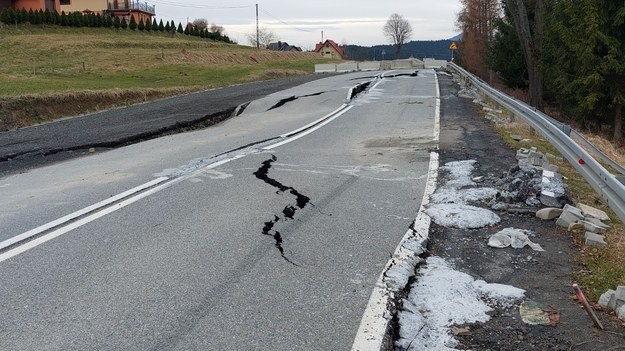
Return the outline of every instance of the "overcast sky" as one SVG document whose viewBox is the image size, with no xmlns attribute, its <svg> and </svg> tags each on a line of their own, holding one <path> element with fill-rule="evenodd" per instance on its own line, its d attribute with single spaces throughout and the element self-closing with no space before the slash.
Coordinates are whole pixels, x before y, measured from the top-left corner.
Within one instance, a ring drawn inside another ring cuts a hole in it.
<svg viewBox="0 0 625 351">
<path fill-rule="evenodd" d="M 322 30 L 326 39 L 331 39 L 340 44 L 352 44 L 366 46 L 389 43 L 382 33 L 382 28 L 392 13 L 398 13 L 410 22 L 413 29 L 411 40 L 432 40 L 447 39 L 456 35 L 455 22 L 460 6 L 459 0 L 362 0 L 358 1 L 346 0 L 312 0 L 306 1 L 284 0 L 229 1 L 197 0 L 145 0 L 148 4 L 156 6 L 157 19 L 184 23 L 198 18 L 202 18 L 224 27 L 228 36 L 240 44 L 248 45 L 247 34 L 255 32 L 256 15 L 255 4 L 259 4 L 259 21 L 261 27 L 266 27 L 277 35 L 279 40 L 310 50 L 321 40 Z"/>
</svg>

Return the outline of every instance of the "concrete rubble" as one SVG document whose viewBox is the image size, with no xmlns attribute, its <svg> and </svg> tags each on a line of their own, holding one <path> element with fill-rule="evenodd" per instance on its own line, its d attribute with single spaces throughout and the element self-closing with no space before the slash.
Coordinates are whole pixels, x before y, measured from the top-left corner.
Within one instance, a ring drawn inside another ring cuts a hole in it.
<svg viewBox="0 0 625 351">
<path fill-rule="evenodd" d="M 604 233 L 611 227 L 596 217 L 605 218 L 609 221 L 609 217 L 601 210 L 580 203 L 578 207 L 567 204 L 561 210 L 561 212 L 556 221 L 556 225 L 565 228 L 569 231 L 586 231 L 585 238 L 585 244 L 591 246 L 599 247 L 603 248 L 607 246 Z M 561 209 L 555 208 L 545 208 L 536 212 L 536 217 L 546 220 L 550 220 L 555 219 L 556 214 Z"/>
<path fill-rule="evenodd" d="M 625 321 L 625 286 L 620 286 L 615 290 L 611 289 L 601 295 L 598 304 L 603 308 L 610 311 L 614 311 L 619 319 Z"/>
</svg>

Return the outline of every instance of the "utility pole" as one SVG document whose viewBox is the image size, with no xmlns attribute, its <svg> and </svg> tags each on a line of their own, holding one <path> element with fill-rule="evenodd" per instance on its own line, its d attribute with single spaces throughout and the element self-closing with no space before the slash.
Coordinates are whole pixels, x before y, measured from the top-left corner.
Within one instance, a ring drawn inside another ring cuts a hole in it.
<svg viewBox="0 0 625 351">
<path fill-rule="evenodd" d="M 258 50 L 260 48 L 259 37 L 259 15 L 258 4 L 255 5 L 256 9 L 256 44 Z"/>
</svg>

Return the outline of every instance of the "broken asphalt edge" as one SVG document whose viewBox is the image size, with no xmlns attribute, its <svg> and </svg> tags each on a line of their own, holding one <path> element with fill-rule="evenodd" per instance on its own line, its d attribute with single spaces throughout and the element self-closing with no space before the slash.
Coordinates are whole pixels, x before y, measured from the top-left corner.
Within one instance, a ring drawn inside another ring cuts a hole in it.
<svg viewBox="0 0 625 351">
<path fill-rule="evenodd" d="M 430 197 L 436 189 L 438 180 L 439 156 L 438 152 L 431 152 L 427 179 L 422 201 L 416 218 L 398 245 L 392 257 L 386 265 L 377 282 L 371 295 L 354 342 L 351 351 L 394 350 L 393 339 L 394 331 L 391 323 L 397 312 L 398 294 L 407 286 L 393 287 L 387 274 L 391 271 L 410 272 L 409 277 L 414 277 L 417 266 L 422 260 L 421 256 L 427 251 L 426 247 L 429 236 L 429 231 L 432 219 L 425 213 L 425 208 L 428 204 Z"/>
</svg>

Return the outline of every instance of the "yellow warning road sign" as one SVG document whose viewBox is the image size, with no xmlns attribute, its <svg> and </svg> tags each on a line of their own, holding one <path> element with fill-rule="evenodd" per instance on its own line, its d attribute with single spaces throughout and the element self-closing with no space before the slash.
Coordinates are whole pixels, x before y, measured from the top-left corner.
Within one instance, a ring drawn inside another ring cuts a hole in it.
<svg viewBox="0 0 625 351">
<path fill-rule="evenodd" d="M 452 42 L 449 48 L 451 50 L 457 50 L 458 48 L 455 42 Z"/>
</svg>

